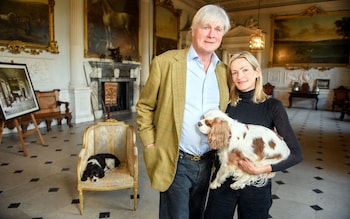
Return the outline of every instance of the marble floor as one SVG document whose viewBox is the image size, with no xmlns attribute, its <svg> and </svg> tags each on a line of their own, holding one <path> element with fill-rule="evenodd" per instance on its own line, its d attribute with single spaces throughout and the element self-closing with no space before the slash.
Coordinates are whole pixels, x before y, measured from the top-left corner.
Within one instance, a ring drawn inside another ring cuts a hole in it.
<svg viewBox="0 0 350 219">
<path fill-rule="evenodd" d="M 94 122 L 77 124 L 73 128 L 69 128 L 65 124 L 61 127 L 53 126 L 51 132 L 46 132 L 46 128 L 41 129 L 46 145 L 41 145 L 39 140 L 35 134 L 28 136 L 25 140 L 29 156 L 24 157 L 17 134 L 5 134 L 0 145 L 0 219 L 36 219 L 43 218 L 47 219 L 100 218 L 115 218 L 126 219 L 130 218 L 149 219 L 158 218 L 158 192 L 151 189 L 145 170 L 142 153 L 143 149 L 137 136 L 139 152 L 139 194 L 137 210 L 133 212 L 132 190 L 124 190 L 108 192 L 84 192 L 84 215 L 80 216 L 78 201 L 76 168 L 78 154 L 82 145 L 84 129 Z M 274 198 L 272 207 L 270 211 L 270 218 L 285 219 L 348 219 L 350 214 L 350 119 L 347 115 L 344 121 L 338 120 L 340 112 L 320 111 L 296 108 L 287 109 L 293 127 L 302 145 L 305 158 L 302 163 L 283 172 L 279 172 L 273 180 L 272 190 Z M 135 114 L 115 116 L 117 120 L 122 120 L 135 126 Z"/>
</svg>

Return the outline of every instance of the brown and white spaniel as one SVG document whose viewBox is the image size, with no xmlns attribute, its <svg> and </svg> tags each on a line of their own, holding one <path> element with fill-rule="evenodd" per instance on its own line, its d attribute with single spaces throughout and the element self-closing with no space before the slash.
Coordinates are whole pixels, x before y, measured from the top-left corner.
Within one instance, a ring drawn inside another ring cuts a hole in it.
<svg viewBox="0 0 350 219">
<path fill-rule="evenodd" d="M 235 181 L 230 187 L 235 190 L 242 189 L 249 184 L 258 187 L 265 186 L 269 179 L 275 176 L 275 172 L 257 175 L 248 174 L 238 167 L 238 161 L 244 158 L 248 159 L 257 166 L 262 166 L 270 164 L 275 164 L 285 159 L 290 155 L 290 151 L 285 141 L 272 130 L 260 125 L 244 124 L 232 119 L 223 112 L 219 110 L 212 110 L 205 114 L 203 119 L 198 122 L 197 126 L 201 132 L 208 135 L 208 141 L 212 149 L 218 150 L 218 154 L 221 165 L 217 173 L 216 177 L 210 185 L 210 189 L 216 189 L 231 175 Z"/>
</svg>

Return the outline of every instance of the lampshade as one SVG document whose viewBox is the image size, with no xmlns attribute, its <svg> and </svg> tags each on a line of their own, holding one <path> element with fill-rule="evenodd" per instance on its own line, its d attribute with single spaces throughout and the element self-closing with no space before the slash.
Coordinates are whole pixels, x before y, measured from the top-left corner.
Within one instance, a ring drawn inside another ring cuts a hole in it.
<svg viewBox="0 0 350 219">
<path fill-rule="evenodd" d="M 260 50 L 264 49 L 265 43 L 265 36 L 261 29 L 259 29 L 260 17 L 260 0 L 259 0 L 258 11 L 258 26 L 255 32 L 256 33 L 251 34 L 250 37 L 249 46 L 250 50 Z"/>
<path fill-rule="evenodd" d="M 261 29 L 257 28 L 255 33 L 254 33 L 250 35 L 249 48 L 252 50 L 260 50 L 264 49 L 265 43 L 265 36 Z"/>
</svg>

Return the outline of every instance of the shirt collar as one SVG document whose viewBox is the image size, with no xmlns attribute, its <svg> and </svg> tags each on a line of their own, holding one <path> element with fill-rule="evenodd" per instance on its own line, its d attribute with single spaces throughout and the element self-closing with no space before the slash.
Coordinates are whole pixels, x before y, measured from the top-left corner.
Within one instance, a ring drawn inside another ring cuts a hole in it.
<svg viewBox="0 0 350 219">
<path fill-rule="evenodd" d="M 189 49 L 187 57 L 187 61 L 196 60 L 200 59 L 199 58 L 198 54 L 197 53 L 193 47 L 192 44 Z M 211 59 L 211 63 L 218 64 L 221 62 L 219 58 L 216 54 L 214 51 Z"/>
</svg>

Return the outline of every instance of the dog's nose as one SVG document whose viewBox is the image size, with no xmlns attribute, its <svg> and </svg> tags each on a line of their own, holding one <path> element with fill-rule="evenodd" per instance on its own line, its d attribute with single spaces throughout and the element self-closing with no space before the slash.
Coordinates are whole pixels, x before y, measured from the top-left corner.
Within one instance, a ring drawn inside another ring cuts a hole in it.
<svg viewBox="0 0 350 219">
<path fill-rule="evenodd" d="M 202 125 L 201 121 L 200 123 L 199 121 L 197 124 L 198 127 L 201 127 Z"/>
</svg>

